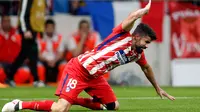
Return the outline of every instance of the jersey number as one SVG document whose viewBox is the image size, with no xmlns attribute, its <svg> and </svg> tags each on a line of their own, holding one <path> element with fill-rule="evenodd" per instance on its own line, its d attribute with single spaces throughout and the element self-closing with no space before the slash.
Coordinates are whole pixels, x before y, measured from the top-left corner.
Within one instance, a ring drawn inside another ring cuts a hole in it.
<svg viewBox="0 0 200 112">
<path fill-rule="evenodd" d="M 70 78 L 68 83 L 67 86 L 68 87 L 70 87 L 72 89 L 76 88 L 77 80 L 72 78 Z"/>
</svg>

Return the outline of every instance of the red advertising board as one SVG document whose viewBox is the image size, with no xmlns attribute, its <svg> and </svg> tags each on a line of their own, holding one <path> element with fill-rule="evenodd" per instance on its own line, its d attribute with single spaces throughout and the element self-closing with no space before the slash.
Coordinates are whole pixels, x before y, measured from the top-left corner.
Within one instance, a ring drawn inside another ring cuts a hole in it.
<svg viewBox="0 0 200 112">
<path fill-rule="evenodd" d="M 177 58 L 200 58 L 200 7 L 194 5 L 189 3 L 171 2 L 169 2 L 169 10 L 171 21 L 171 57 L 172 59 Z"/>
</svg>

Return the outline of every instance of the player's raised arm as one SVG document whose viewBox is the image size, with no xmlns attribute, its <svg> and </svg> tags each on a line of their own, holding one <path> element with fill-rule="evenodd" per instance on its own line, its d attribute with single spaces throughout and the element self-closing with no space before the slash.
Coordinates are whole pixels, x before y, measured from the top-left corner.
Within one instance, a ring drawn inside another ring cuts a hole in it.
<svg viewBox="0 0 200 112">
<path fill-rule="evenodd" d="M 144 64 L 146 65 L 142 65 L 141 67 L 148 80 L 149 80 L 156 90 L 157 94 L 162 98 L 164 97 L 162 96 L 166 97 L 171 100 L 175 100 L 175 98 L 174 97 L 170 95 L 166 92 L 160 88 L 155 79 L 153 71 L 150 65 L 148 64 Z"/>
<path fill-rule="evenodd" d="M 135 21 L 139 18 L 140 18 L 149 12 L 151 5 L 151 0 L 149 0 L 148 4 L 143 8 L 136 11 L 131 12 L 127 18 L 122 22 L 122 28 L 126 31 L 130 31 L 132 28 Z"/>
</svg>

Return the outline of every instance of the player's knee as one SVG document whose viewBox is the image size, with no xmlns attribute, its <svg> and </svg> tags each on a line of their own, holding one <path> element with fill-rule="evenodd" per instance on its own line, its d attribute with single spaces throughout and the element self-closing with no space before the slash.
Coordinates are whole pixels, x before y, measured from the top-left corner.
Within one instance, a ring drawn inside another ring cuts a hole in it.
<svg viewBox="0 0 200 112">
<path fill-rule="evenodd" d="M 108 110 L 118 110 L 119 108 L 119 102 L 117 101 L 114 102 L 106 104 L 107 111 Z"/>
<path fill-rule="evenodd" d="M 51 108 L 51 111 L 54 112 L 67 112 L 71 106 L 71 104 L 67 101 L 63 99 L 59 99 L 58 102 L 54 102 L 54 103 Z"/>
<path fill-rule="evenodd" d="M 66 107 L 65 107 L 61 105 L 58 105 L 58 104 L 50 109 L 52 110 L 50 111 L 55 112 L 65 112 L 66 109 L 67 111 Z"/>
</svg>

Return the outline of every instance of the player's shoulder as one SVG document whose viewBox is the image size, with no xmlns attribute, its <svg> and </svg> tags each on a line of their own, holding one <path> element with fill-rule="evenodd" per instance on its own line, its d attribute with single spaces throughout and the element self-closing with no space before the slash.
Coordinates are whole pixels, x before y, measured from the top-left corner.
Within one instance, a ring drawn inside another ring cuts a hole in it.
<svg viewBox="0 0 200 112">
<path fill-rule="evenodd" d="M 113 28 L 112 31 L 115 32 L 120 32 L 129 33 L 129 31 L 126 31 L 124 28 L 123 30 L 122 23 L 120 23 L 120 24 Z"/>
</svg>

